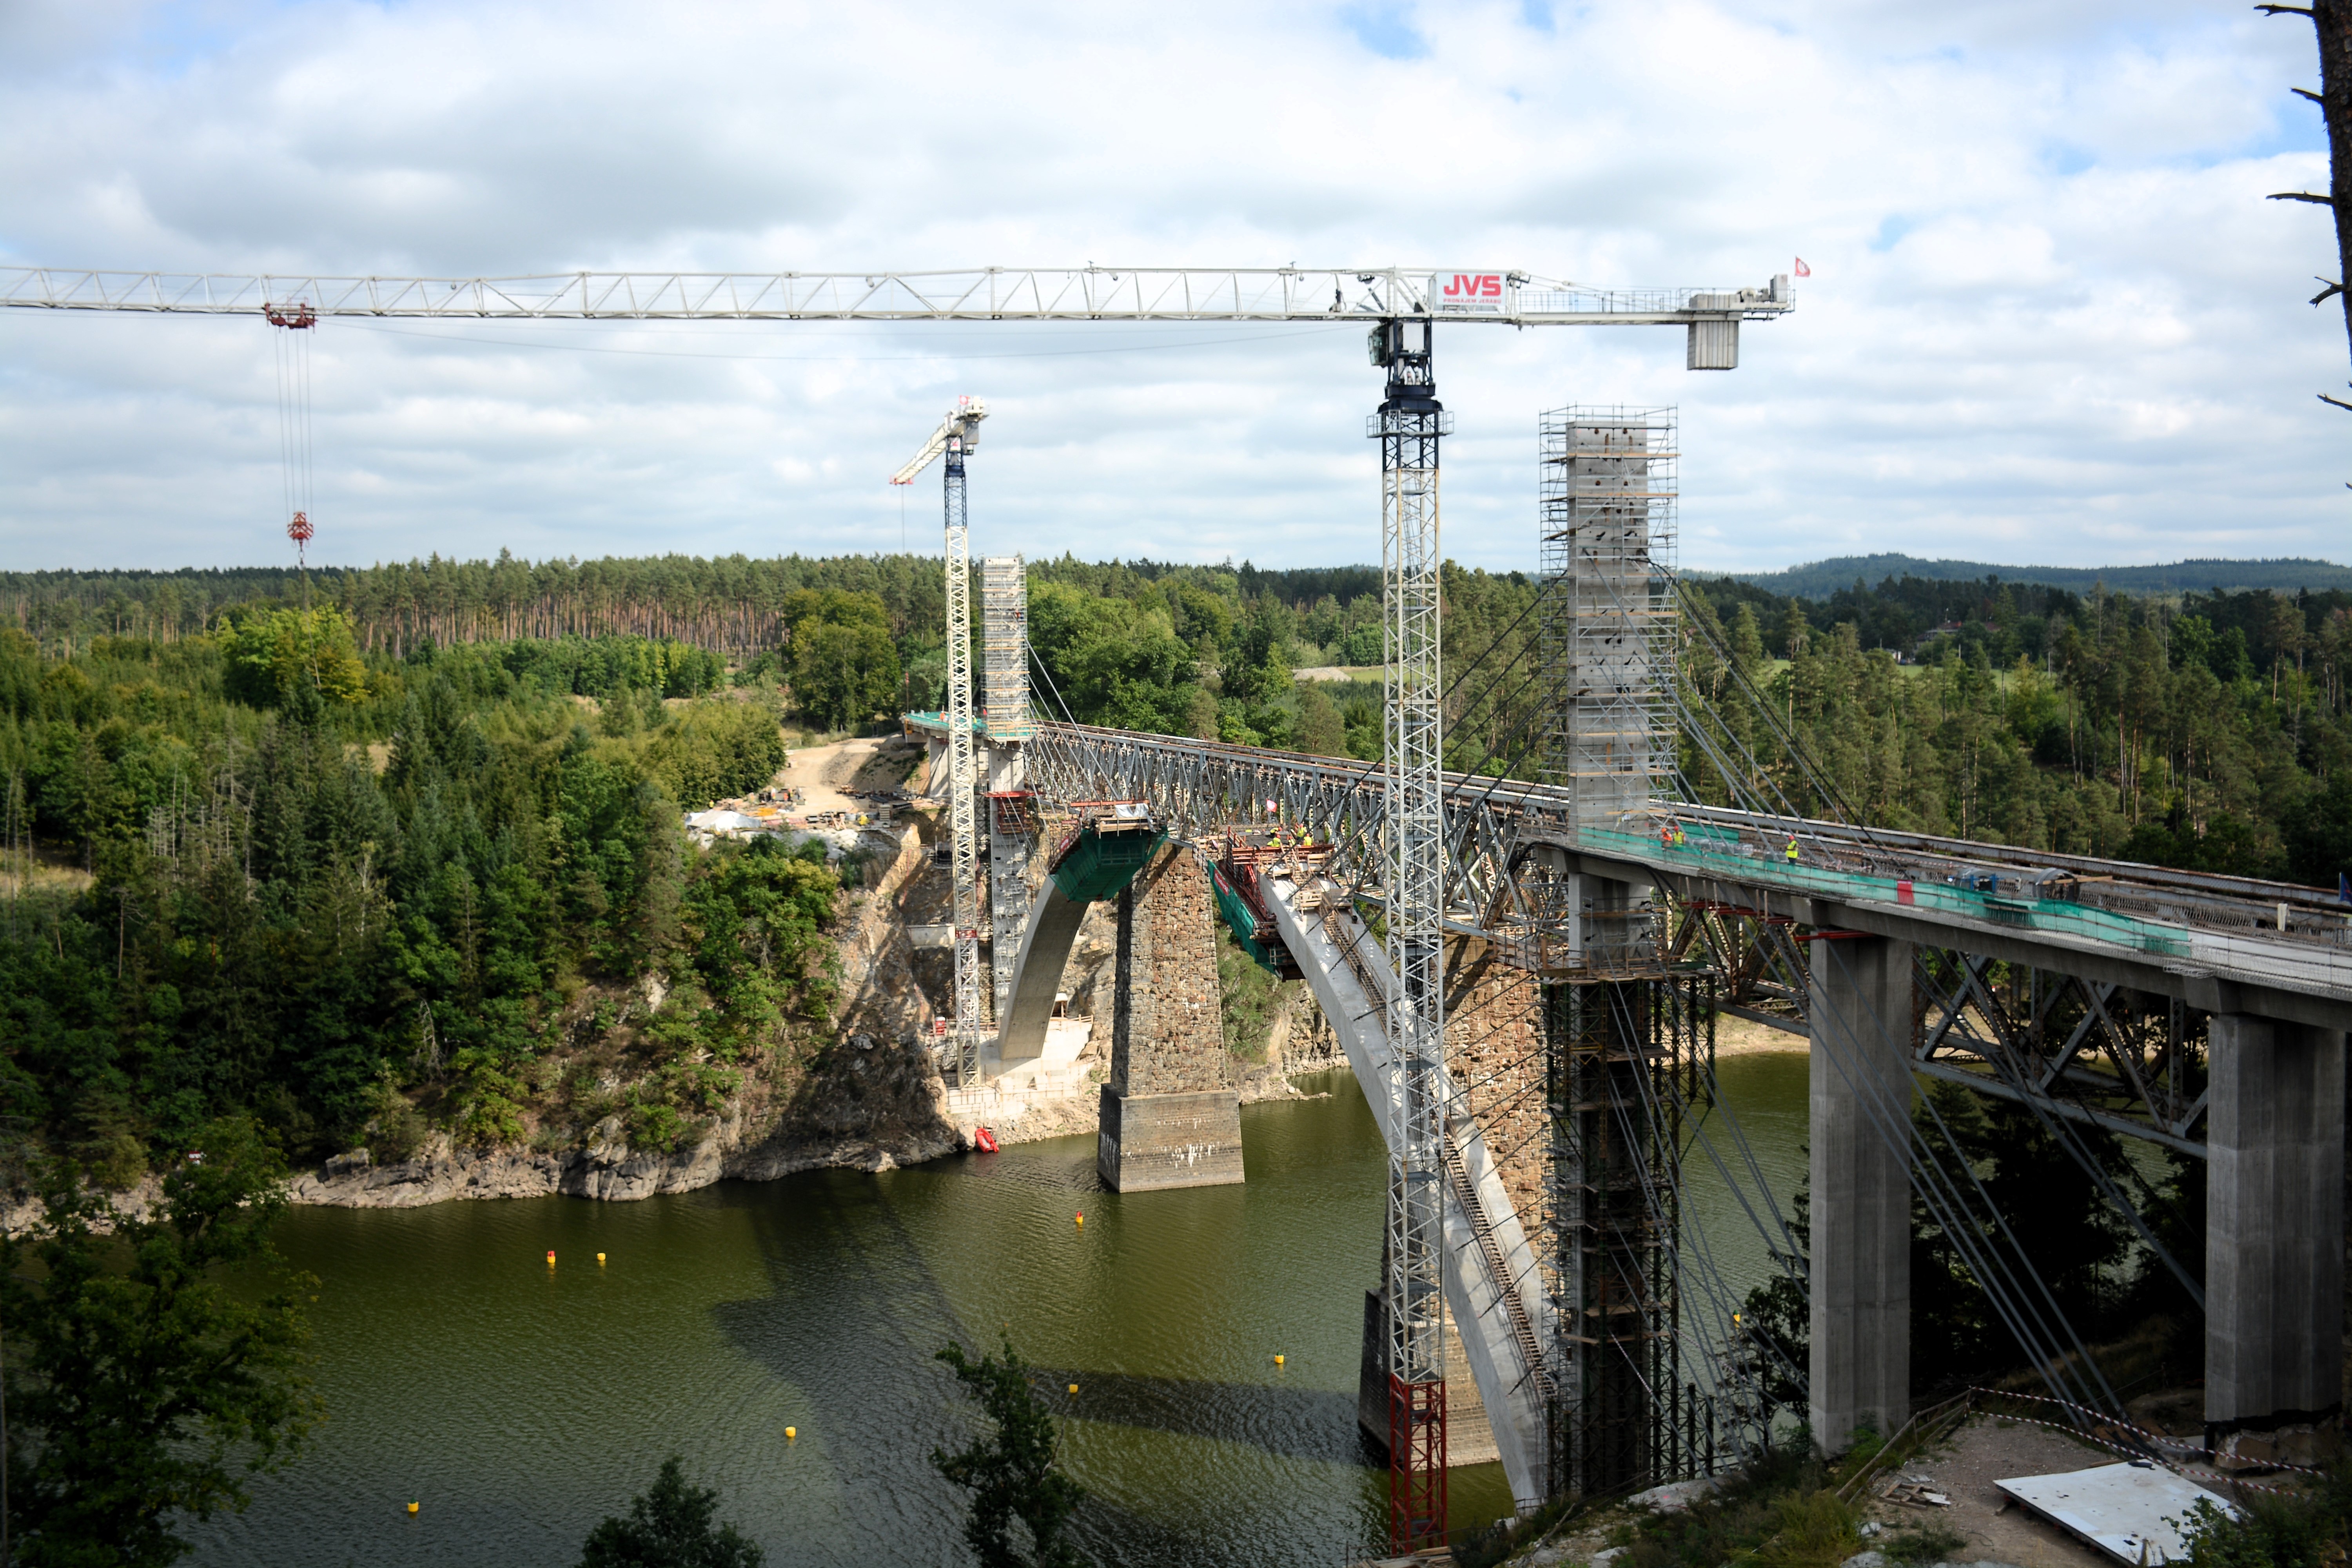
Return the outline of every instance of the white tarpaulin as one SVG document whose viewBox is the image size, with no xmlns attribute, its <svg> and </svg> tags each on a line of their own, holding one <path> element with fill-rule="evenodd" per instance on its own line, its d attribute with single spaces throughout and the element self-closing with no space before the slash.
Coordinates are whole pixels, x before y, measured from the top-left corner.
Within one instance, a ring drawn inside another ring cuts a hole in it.
<svg viewBox="0 0 2352 1568">
<path fill-rule="evenodd" d="M 2135 1565 L 2186 1561 L 2190 1554 L 2183 1536 L 2195 1504 L 2205 1500 L 2234 1518 L 2238 1510 L 2229 1500 L 2148 1461 L 2132 1461 L 2071 1472 L 1995 1481 L 2003 1493 L 2123 1563 Z"/>
</svg>

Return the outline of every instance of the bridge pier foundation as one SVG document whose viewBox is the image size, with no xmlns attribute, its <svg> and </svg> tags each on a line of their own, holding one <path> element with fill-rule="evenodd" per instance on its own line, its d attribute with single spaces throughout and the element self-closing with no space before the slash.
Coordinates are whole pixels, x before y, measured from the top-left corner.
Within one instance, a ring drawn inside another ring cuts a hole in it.
<svg viewBox="0 0 2352 1568">
<path fill-rule="evenodd" d="M 1165 849 L 1118 895 L 1110 1068 L 1100 1100 L 1097 1170 L 1108 1187 L 1123 1192 L 1240 1183 L 1244 1179 L 1238 1100 L 1223 1037 L 1213 900 L 1208 880 L 1190 850 Z"/>
<path fill-rule="evenodd" d="M 1908 1419 L 1910 1310 L 1910 1194 L 1907 1142 L 1913 1088 L 1910 1068 L 1913 950 L 1909 942 L 1867 938 L 1820 942 L 1811 964 L 1810 1166 L 1811 1205 L 1809 1418 L 1815 1441 L 1831 1454 L 1843 1451 L 1859 1427 L 1891 1436 Z"/>
<path fill-rule="evenodd" d="M 2341 1410 L 2346 1066 L 2344 1032 L 2231 1013 L 2218 1013 L 2210 1018 L 2207 1238 L 2206 1419 L 2210 1442 L 2243 1430 L 2267 1430 L 2331 1419 Z"/>
</svg>

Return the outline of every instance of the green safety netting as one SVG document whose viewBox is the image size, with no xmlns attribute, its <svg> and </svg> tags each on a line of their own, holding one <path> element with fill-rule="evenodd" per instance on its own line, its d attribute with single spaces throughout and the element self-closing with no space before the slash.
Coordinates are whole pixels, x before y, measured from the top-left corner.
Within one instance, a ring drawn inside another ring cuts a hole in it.
<svg viewBox="0 0 2352 1568">
<path fill-rule="evenodd" d="M 2124 946 L 2158 956 L 2188 957 L 2191 949 L 2185 928 L 2122 915 L 2065 900 L 1985 892 L 1917 880 L 1906 890 L 1896 879 L 1839 871 L 1786 860 L 1764 848 L 1742 854 L 1736 829 L 1685 825 L 1685 843 L 1668 846 L 1651 835 L 1601 829 L 1580 829 L 1577 839 L 1594 849 L 1678 869 L 1733 876 L 1740 880 L 1846 900 L 1932 910 L 2016 928 Z"/>
<path fill-rule="evenodd" d="M 1055 882 L 1065 897 L 1075 902 L 1094 902 L 1115 897 L 1148 865 L 1165 839 L 1165 831 L 1127 831 L 1106 834 L 1091 826 L 1086 828 L 1051 872 Z"/>
</svg>

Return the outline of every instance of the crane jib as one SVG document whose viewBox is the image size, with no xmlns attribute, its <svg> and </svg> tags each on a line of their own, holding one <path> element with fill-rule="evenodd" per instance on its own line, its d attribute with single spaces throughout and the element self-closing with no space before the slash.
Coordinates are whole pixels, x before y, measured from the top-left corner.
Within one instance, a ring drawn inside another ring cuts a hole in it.
<svg viewBox="0 0 2352 1568">
<path fill-rule="evenodd" d="M 0 268 L 0 308 L 258 315 L 299 303 L 320 316 L 470 319 L 1018 320 L 1030 321 L 1343 321 L 1427 317 L 1510 325 L 1690 324 L 1770 319 L 1795 308 L 1789 276 L 1778 274 L 1761 288 L 1596 289 L 1505 268 L 1122 268 L 1091 267 L 1060 269 L 987 268 L 948 271 L 826 273 L 571 273 L 468 278 L 208 274 L 24 267 Z"/>
</svg>

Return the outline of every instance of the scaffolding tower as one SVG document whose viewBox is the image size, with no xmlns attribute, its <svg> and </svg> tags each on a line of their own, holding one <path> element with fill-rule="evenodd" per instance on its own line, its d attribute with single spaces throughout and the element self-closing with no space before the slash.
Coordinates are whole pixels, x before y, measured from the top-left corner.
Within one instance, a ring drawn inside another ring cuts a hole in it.
<svg viewBox="0 0 2352 1568">
<path fill-rule="evenodd" d="M 1571 829 L 1639 830 L 1664 792 L 1676 760 L 1673 683 L 1675 611 L 1671 580 L 1676 500 L 1675 409 L 1570 406 L 1541 416 L 1540 514 L 1543 611 L 1538 647 L 1551 700 L 1544 708 L 1543 776 L 1571 791 Z"/>
<path fill-rule="evenodd" d="M 1009 1000 L 1030 908 L 1029 860 L 1039 831 L 1034 793 L 1027 785 L 1023 743 L 1034 737 L 1027 665 L 1025 565 L 1023 556 L 984 557 L 982 571 L 984 731 L 991 743 L 988 779 L 989 890 L 992 926 L 992 1017 L 1001 1026 Z"/>
<path fill-rule="evenodd" d="M 1567 858 L 1538 886 L 1538 963 L 1550 1145 L 1547 1282 L 1555 1310 L 1549 1445 L 1555 1495 L 1610 1494 L 1713 1469 L 1715 1463 L 1715 1391 L 1685 1375 L 1678 1285 L 1679 1168 L 1690 1110 L 1707 1102 L 1713 1056 L 1712 973 L 1669 957 L 1661 905 L 1646 887 L 1583 874 Z M 1675 612 L 1670 577 L 1676 493 L 1675 410 L 1572 405 L 1540 416 L 1542 774 L 1569 790 L 1570 834 L 1649 832 L 1669 795 L 1677 745 L 1673 703 Z"/>
</svg>

